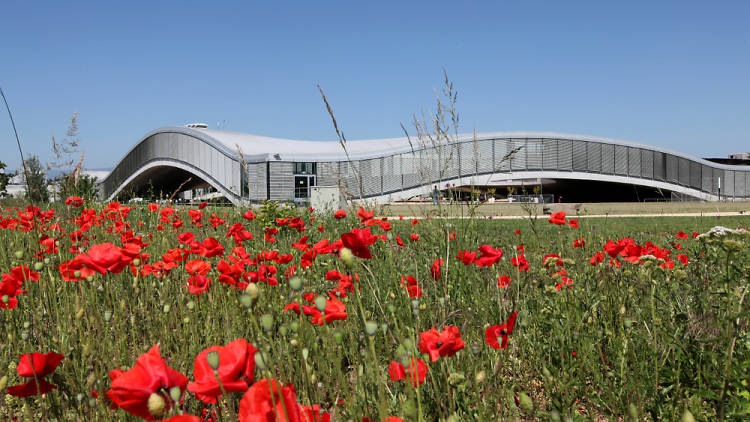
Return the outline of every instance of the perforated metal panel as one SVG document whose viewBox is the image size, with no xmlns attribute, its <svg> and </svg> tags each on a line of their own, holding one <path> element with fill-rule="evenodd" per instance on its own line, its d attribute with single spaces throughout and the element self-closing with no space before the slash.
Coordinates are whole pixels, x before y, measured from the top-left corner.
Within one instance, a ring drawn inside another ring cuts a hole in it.
<svg viewBox="0 0 750 422">
<path fill-rule="evenodd" d="M 362 186 L 364 195 L 370 195 L 379 194 L 381 190 L 380 165 L 379 160 L 363 160 L 359 162 L 360 179 Z"/>
<path fill-rule="evenodd" d="M 511 149 L 521 148 L 512 156 L 511 161 L 511 170 L 522 170 L 526 169 L 527 155 L 527 151 L 526 144 L 525 140 L 512 140 L 510 146 L 511 144 Z"/>
<path fill-rule="evenodd" d="M 602 165 L 601 160 L 601 144 L 596 142 L 587 142 L 587 159 L 588 171 L 599 173 L 601 170 Z"/>
<path fill-rule="evenodd" d="M 573 152 L 573 142 L 569 140 L 558 140 L 558 170 L 572 170 Z"/>
<path fill-rule="evenodd" d="M 641 158 L 640 149 L 636 148 L 628 147 L 628 172 L 629 176 L 634 177 L 641 177 Z"/>
<path fill-rule="evenodd" d="M 403 177 L 403 188 L 406 189 L 420 185 L 420 178 L 418 173 L 420 165 L 418 155 L 411 153 L 405 153 L 400 155 L 401 170 Z"/>
<path fill-rule="evenodd" d="M 684 186 L 689 186 L 690 182 L 690 165 L 689 160 L 680 157 L 678 160 L 678 167 L 679 165 L 678 172 L 679 172 L 678 179 L 680 184 Z"/>
<path fill-rule="evenodd" d="M 401 174 L 400 172 L 401 168 L 400 155 L 395 155 L 384 158 L 383 175 L 383 184 L 385 193 L 401 189 Z"/>
<path fill-rule="evenodd" d="M 485 140 L 477 142 L 478 166 L 477 172 L 482 173 L 489 173 L 493 172 L 492 164 L 493 160 L 493 141 L 489 140 Z"/>
<path fill-rule="evenodd" d="M 673 183 L 679 183 L 678 176 L 678 162 L 677 157 L 670 154 L 666 154 L 666 180 Z"/>
<path fill-rule="evenodd" d="M 737 171 L 735 174 L 735 186 L 734 193 L 736 197 L 746 197 L 745 174 L 742 172 Z"/>
<path fill-rule="evenodd" d="M 694 189 L 701 190 L 702 186 L 701 175 L 701 166 L 699 162 L 690 161 L 690 187 Z"/>
<path fill-rule="evenodd" d="M 478 146 L 475 141 L 460 143 L 458 149 L 460 153 L 460 172 L 461 176 L 472 175 L 477 172 L 478 162 Z"/>
<path fill-rule="evenodd" d="M 615 145 L 615 174 L 620 175 L 627 176 L 628 166 L 628 147 L 617 145 Z"/>
<path fill-rule="evenodd" d="M 641 149 L 641 177 L 649 179 L 653 179 L 654 175 L 653 173 L 654 169 L 654 164 L 653 162 L 654 158 L 653 151 L 645 149 Z"/>
<path fill-rule="evenodd" d="M 609 174 L 615 174 L 615 149 L 614 145 L 608 144 L 602 144 L 602 173 Z"/>
<path fill-rule="evenodd" d="M 722 190 L 721 194 L 724 195 L 724 190 L 723 192 L 725 181 L 724 174 L 723 170 L 712 168 L 712 194 L 719 194 L 719 187 L 720 185 Z"/>
<path fill-rule="evenodd" d="M 588 171 L 587 160 L 586 141 L 573 141 L 572 148 L 572 169 L 575 171 Z"/>
<path fill-rule="evenodd" d="M 527 157 L 527 161 L 526 170 L 542 170 L 543 150 L 543 143 L 541 139 L 528 139 L 526 143 Z"/>
<path fill-rule="evenodd" d="M 728 170 L 724 171 L 725 180 L 722 180 L 722 194 L 728 196 L 734 196 L 734 171 Z"/>
<path fill-rule="evenodd" d="M 496 172 L 506 172 L 510 170 L 510 159 L 507 155 L 511 152 L 511 145 L 509 140 L 505 139 L 498 139 L 494 141 L 494 164 Z"/>
<path fill-rule="evenodd" d="M 701 165 L 701 179 L 702 181 L 701 186 L 701 190 L 705 192 L 712 193 L 712 168 L 707 165 Z"/>
<path fill-rule="evenodd" d="M 547 170 L 557 170 L 558 158 L 557 140 L 545 139 L 543 142 L 543 168 Z"/>
</svg>

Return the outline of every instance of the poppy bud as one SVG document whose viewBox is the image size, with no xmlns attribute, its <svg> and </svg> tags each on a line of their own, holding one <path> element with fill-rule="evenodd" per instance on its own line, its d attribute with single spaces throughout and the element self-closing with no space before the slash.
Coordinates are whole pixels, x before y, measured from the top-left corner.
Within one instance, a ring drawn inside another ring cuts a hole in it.
<svg viewBox="0 0 750 422">
<path fill-rule="evenodd" d="M 82 318 L 84 313 L 84 309 L 82 308 L 77 311 L 75 316 L 76 320 L 80 321 Z"/>
<path fill-rule="evenodd" d="M 34 269 L 35 271 L 39 271 L 43 269 L 44 268 L 44 264 L 41 262 L 35 262 L 34 265 Z"/>
<path fill-rule="evenodd" d="M 381 324 L 380 329 L 385 335 L 387 332 L 388 327 L 387 324 L 383 323 L 385 324 Z"/>
<path fill-rule="evenodd" d="M 351 250 L 345 247 L 340 250 L 339 254 L 340 258 L 345 265 L 347 267 L 351 267 L 353 264 L 354 260 L 354 256 Z"/>
<path fill-rule="evenodd" d="M 324 312 L 327 306 L 327 302 L 324 296 L 320 295 L 319 295 L 315 298 L 314 303 L 316 307 L 320 312 Z"/>
<path fill-rule="evenodd" d="M 296 321 L 292 321 L 289 326 L 292 332 L 296 333 L 298 331 L 299 327 L 299 323 Z"/>
<path fill-rule="evenodd" d="M 266 369 L 267 367 L 267 363 L 269 363 L 269 361 L 267 353 L 263 352 L 256 352 L 254 356 L 254 358 L 255 364 L 258 369 L 262 371 Z"/>
<path fill-rule="evenodd" d="M 191 320 L 190 317 L 184 317 L 183 319 L 183 323 L 185 324 L 189 324 Z"/>
<path fill-rule="evenodd" d="M 415 418 L 417 415 L 417 408 L 416 404 L 414 400 L 409 399 L 404 402 L 402 409 L 404 415 L 408 418 Z"/>
<path fill-rule="evenodd" d="M 23 256 L 23 251 L 21 250 L 19 250 L 14 252 L 14 255 L 17 259 L 21 259 Z"/>
<path fill-rule="evenodd" d="M 682 422 L 695 422 L 695 419 L 693 415 L 690 411 L 686 409 L 682 416 L 681 421 Z M 1 383 L 1 379 L 0 381 Z"/>
<path fill-rule="evenodd" d="M 75 270 L 74 273 L 74 277 L 76 278 L 80 278 L 81 274 L 80 270 Z"/>
<path fill-rule="evenodd" d="M 273 331 L 274 322 L 273 317 L 271 314 L 265 314 L 261 316 L 260 320 L 261 326 L 266 333 L 269 333 Z"/>
<path fill-rule="evenodd" d="M 241 304 L 246 308 L 250 308 L 253 304 L 253 300 L 249 294 L 242 294 L 239 299 Z"/>
<path fill-rule="evenodd" d="M 295 339 L 291 339 L 290 341 L 290 345 L 294 347 L 297 347 L 298 345 L 298 341 Z"/>
<path fill-rule="evenodd" d="M 207 362 L 211 368 L 215 371 L 219 369 L 218 368 L 220 364 L 220 360 L 218 351 L 213 350 L 215 351 L 208 352 L 206 356 Z"/>
<path fill-rule="evenodd" d="M 253 301 L 257 300 L 259 296 L 260 292 L 258 287 L 256 283 L 249 283 L 245 290 L 245 293 L 248 294 Z"/>
<path fill-rule="evenodd" d="M 27 332 L 23 332 L 21 335 L 21 339 L 25 341 L 28 340 L 29 336 L 29 333 Z"/>
<path fill-rule="evenodd" d="M 335 342 L 340 345 L 343 341 L 343 334 L 340 332 L 335 332 L 333 335 Z"/>
<path fill-rule="evenodd" d="M 104 318 L 105 322 L 109 322 L 112 318 L 112 316 L 113 314 L 111 310 L 106 310 L 104 313 Z"/>
<path fill-rule="evenodd" d="M 163 311 L 165 314 L 170 312 L 171 308 L 172 307 L 168 304 L 165 304 L 163 308 Z"/>
<path fill-rule="evenodd" d="M 388 304 L 390 305 L 387 305 L 387 311 L 392 314 L 395 312 L 395 308 L 392 304 Z"/>
<path fill-rule="evenodd" d="M 3 295 L 1 299 L 4 304 L 7 305 L 9 301 L 9 295 Z"/>
<path fill-rule="evenodd" d="M 180 399 L 182 394 L 181 390 L 179 386 L 174 386 L 169 390 L 170 398 L 175 402 L 179 402 Z"/>
<path fill-rule="evenodd" d="M 632 403 L 630 403 L 628 407 L 628 414 L 632 420 L 637 421 L 638 419 L 638 410 L 634 404 Z"/>
<path fill-rule="evenodd" d="M 163 397 L 157 393 L 153 393 L 149 396 L 147 404 L 149 412 L 155 417 L 159 418 L 163 415 L 166 408 L 166 403 Z"/>
<path fill-rule="evenodd" d="M 377 334 L 378 328 L 378 324 L 374 321 L 368 321 L 366 322 L 365 323 L 365 333 L 369 336 L 373 336 Z"/>
<path fill-rule="evenodd" d="M 8 380 L 8 376 L 6 375 L 1 378 L 0 379 L 0 391 L 5 390 Z"/>
<path fill-rule="evenodd" d="M 309 355 L 309 350 L 307 348 L 303 348 L 302 351 L 302 356 L 304 360 L 307 360 Z"/>
<path fill-rule="evenodd" d="M 195 304 L 191 299 L 186 305 L 189 310 L 193 310 L 195 308 Z"/>
<path fill-rule="evenodd" d="M 519 402 L 520 406 L 523 410 L 527 412 L 531 412 L 533 409 L 533 405 L 532 401 L 526 393 L 522 392 L 519 395 Z"/>
<path fill-rule="evenodd" d="M 295 291 L 299 291 L 302 287 L 303 281 L 300 277 L 292 277 L 289 281 L 289 285 L 291 289 Z"/>
<path fill-rule="evenodd" d="M 288 332 L 288 328 L 285 326 L 281 326 L 279 329 L 279 334 L 282 336 L 286 336 Z"/>
<path fill-rule="evenodd" d="M 475 381 L 477 384 L 481 384 L 485 381 L 486 377 L 486 374 L 484 370 L 480 371 L 475 375 Z"/>
</svg>

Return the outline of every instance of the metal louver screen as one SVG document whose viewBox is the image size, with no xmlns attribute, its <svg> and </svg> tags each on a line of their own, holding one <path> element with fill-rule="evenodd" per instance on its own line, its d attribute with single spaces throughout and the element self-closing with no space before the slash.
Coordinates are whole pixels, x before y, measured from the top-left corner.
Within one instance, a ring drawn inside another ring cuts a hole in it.
<svg viewBox="0 0 750 422">
<path fill-rule="evenodd" d="M 472 175 L 476 173 L 478 161 L 478 151 L 475 151 L 475 146 L 478 148 L 476 141 L 459 143 L 460 159 L 460 175 L 465 176 Z"/>
<path fill-rule="evenodd" d="M 542 140 L 538 139 L 529 139 L 526 143 L 527 157 L 527 161 L 526 170 L 542 170 L 543 150 L 543 144 Z"/>
<path fill-rule="evenodd" d="M 722 194 L 728 196 L 734 196 L 734 171 L 724 170 L 725 179 L 727 179 L 722 181 Z"/>
<path fill-rule="evenodd" d="M 628 173 L 630 177 L 641 177 L 641 158 L 640 149 L 631 147 L 628 147 Z"/>
<path fill-rule="evenodd" d="M 666 154 L 666 181 L 674 183 L 679 183 L 678 176 L 678 162 L 676 157 L 670 154 Z"/>
<path fill-rule="evenodd" d="M 543 142 L 543 168 L 547 170 L 557 170 L 558 153 L 557 142 L 556 140 L 546 139 Z"/>
<path fill-rule="evenodd" d="M 572 170 L 573 152 L 573 148 L 572 141 L 568 140 L 558 140 L 558 170 Z"/>
<path fill-rule="evenodd" d="M 587 162 L 586 141 L 574 141 L 572 145 L 572 170 L 577 171 L 587 171 L 588 169 Z"/>
<path fill-rule="evenodd" d="M 627 176 L 627 172 L 628 168 L 627 164 L 628 158 L 627 147 L 618 145 L 615 145 L 615 174 L 620 175 Z"/>
<path fill-rule="evenodd" d="M 608 144 L 602 144 L 602 173 L 609 174 L 615 174 L 615 150 L 614 145 Z"/>
<path fill-rule="evenodd" d="M 515 140 L 511 142 L 511 148 L 519 150 L 512 156 L 511 161 L 511 170 L 522 170 L 526 169 L 526 161 L 527 155 L 526 142 L 523 140 Z"/>
<path fill-rule="evenodd" d="M 690 160 L 690 187 L 697 190 L 701 190 L 702 186 L 701 175 L 701 164 Z"/>
<path fill-rule="evenodd" d="M 489 173 L 493 172 L 492 164 L 493 154 L 492 148 L 493 148 L 493 140 L 485 140 L 477 142 L 478 168 L 478 173 Z"/>
<path fill-rule="evenodd" d="M 510 170 L 510 160 L 507 156 L 511 150 L 510 141 L 506 139 L 498 139 L 494 141 L 494 146 L 495 150 L 494 155 L 494 172 L 506 172 Z"/>
<path fill-rule="evenodd" d="M 601 172 L 602 164 L 601 144 L 596 142 L 587 142 L 587 158 L 588 170 L 592 172 Z"/>
<path fill-rule="evenodd" d="M 641 151 L 641 177 L 649 179 L 653 179 L 654 175 L 654 164 L 653 162 L 654 158 L 653 152 L 649 150 L 643 149 Z"/>
<path fill-rule="evenodd" d="M 679 183 L 684 186 L 689 186 L 690 182 L 690 164 L 689 160 L 680 157 L 678 160 L 679 170 L 678 168 L 679 176 Z"/>
</svg>

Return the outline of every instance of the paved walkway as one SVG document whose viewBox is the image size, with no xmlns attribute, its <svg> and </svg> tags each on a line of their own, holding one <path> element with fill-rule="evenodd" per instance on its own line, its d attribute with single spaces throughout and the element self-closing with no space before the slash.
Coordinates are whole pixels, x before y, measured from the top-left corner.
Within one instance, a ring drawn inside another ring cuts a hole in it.
<svg viewBox="0 0 750 422">
<path fill-rule="evenodd" d="M 725 212 L 711 212 L 671 213 L 625 214 L 608 214 L 586 215 L 568 215 L 567 219 L 594 218 L 622 218 L 645 217 L 712 217 L 741 216 L 750 217 L 750 214 L 740 211 L 729 211 Z M 512 216 L 475 216 L 472 218 L 493 220 L 494 219 L 523 219 L 529 217 L 526 215 L 516 215 Z M 430 218 L 422 216 L 387 216 L 387 220 L 397 220 L 403 218 L 403 220 L 410 220 L 415 219 L 420 220 Z M 445 217 L 439 216 L 433 216 L 432 219 L 468 219 L 472 216 L 449 216 Z M 537 218 L 546 218 L 549 216 L 544 214 L 538 214 Z"/>
</svg>

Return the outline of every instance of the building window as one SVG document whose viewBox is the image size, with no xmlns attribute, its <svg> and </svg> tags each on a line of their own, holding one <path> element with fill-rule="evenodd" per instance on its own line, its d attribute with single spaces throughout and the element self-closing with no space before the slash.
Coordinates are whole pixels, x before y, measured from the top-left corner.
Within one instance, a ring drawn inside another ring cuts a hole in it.
<svg viewBox="0 0 750 422">
<path fill-rule="evenodd" d="M 317 163 L 313 162 L 296 162 L 294 165 L 294 195 L 295 199 L 306 199 L 310 197 L 310 187 L 315 186 L 316 182 Z"/>
<path fill-rule="evenodd" d="M 294 165 L 294 174 L 297 175 L 306 174 L 311 175 L 315 175 L 317 170 L 317 163 L 313 162 L 295 162 Z"/>
</svg>

